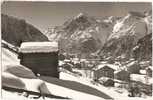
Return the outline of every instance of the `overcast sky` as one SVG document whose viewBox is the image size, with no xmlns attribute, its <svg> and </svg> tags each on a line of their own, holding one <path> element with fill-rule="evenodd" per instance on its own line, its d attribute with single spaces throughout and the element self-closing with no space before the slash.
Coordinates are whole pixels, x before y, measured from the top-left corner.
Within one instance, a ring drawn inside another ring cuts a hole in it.
<svg viewBox="0 0 153 100">
<path fill-rule="evenodd" d="M 40 31 L 44 32 L 47 28 L 55 26 L 61 25 L 68 19 L 78 15 L 80 12 L 84 12 L 88 14 L 90 16 L 95 16 L 99 18 L 103 17 L 104 16 L 124 16 L 130 11 L 139 11 L 143 12 L 152 8 L 151 3 L 116 3 L 118 2 L 114 3 L 108 2 L 110 3 L 102 2 L 98 3 L 88 2 L 22 2 L 17 2 L 13 1 L 15 2 L 4 2 L 1 7 L 2 13 L 4 13 L 13 16 L 24 19 L 29 23 L 33 25 L 39 29 Z"/>
</svg>

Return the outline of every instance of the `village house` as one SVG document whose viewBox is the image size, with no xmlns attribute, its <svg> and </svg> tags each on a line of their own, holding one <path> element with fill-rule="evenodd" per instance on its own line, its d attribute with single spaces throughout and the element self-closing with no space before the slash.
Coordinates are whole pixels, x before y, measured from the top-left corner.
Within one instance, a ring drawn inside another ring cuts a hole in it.
<svg viewBox="0 0 153 100">
<path fill-rule="evenodd" d="M 136 61 L 132 61 L 134 62 L 131 62 L 125 66 L 127 66 L 127 70 L 131 73 L 129 74 L 139 74 L 141 68 L 138 62 Z"/>
<path fill-rule="evenodd" d="M 130 79 L 130 73 L 128 71 L 124 70 L 117 70 L 119 71 L 115 71 L 114 74 L 115 79 L 128 82 Z"/>
<path fill-rule="evenodd" d="M 153 67 L 152 66 L 148 66 L 150 67 L 146 68 L 146 75 L 150 77 L 152 77 L 152 73 Z"/>
<path fill-rule="evenodd" d="M 81 69 L 83 73 L 82 75 L 87 78 L 93 79 L 94 77 L 94 70 L 93 72 L 92 68 L 91 68 L 85 67 L 87 68 L 83 68 Z"/>
<path fill-rule="evenodd" d="M 97 65 L 95 70 L 94 73 L 94 78 L 97 79 L 101 78 L 102 77 L 114 78 L 114 71 L 118 70 L 120 68 L 118 66 L 110 64 L 101 64 Z"/>
<path fill-rule="evenodd" d="M 142 61 L 139 63 L 142 69 L 144 69 L 151 65 L 150 62 L 151 61 Z"/>
<path fill-rule="evenodd" d="M 25 66 L 32 70 L 37 76 L 39 74 L 42 75 L 55 77 L 59 77 L 58 66 L 58 43 L 56 42 L 24 42 L 21 45 L 20 49 L 19 47 L 19 54 L 20 64 Z"/>
</svg>

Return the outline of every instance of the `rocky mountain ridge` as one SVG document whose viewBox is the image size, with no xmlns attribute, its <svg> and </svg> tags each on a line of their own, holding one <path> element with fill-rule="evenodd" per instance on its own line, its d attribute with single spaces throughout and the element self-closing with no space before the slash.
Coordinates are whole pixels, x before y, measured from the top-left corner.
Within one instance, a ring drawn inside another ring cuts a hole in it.
<svg viewBox="0 0 153 100">
<path fill-rule="evenodd" d="M 32 25 L 26 22 L 25 20 L 16 18 L 16 17 L 9 16 L 4 14 L 1 14 L 1 18 L 2 24 L 1 22 L 2 27 L 1 25 L 2 33 L 2 39 L 3 39 L 8 42 L 16 46 L 21 46 L 19 45 L 23 42 L 32 41 L 48 41 L 48 38 L 36 28 Z"/>
<path fill-rule="evenodd" d="M 115 24 L 111 35 L 109 36 L 107 41 L 103 47 L 102 46 L 101 52 L 100 54 L 104 57 L 110 57 L 110 55 L 112 59 L 114 59 L 118 57 L 127 58 L 131 59 L 129 58 L 133 57 L 133 49 L 138 43 L 141 39 L 148 35 L 151 38 L 151 35 L 148 34 L 151 34 L 152 32 L 152 27 L 151 29 L 152 24 L 151 17 L 152 19 L 152 14 L 145 16 L 146 15 L 141 13 L 135 12 L 130 12 L 129 14 L 120 20 Z M 144 45 L 147 47 L 144 48 L 148 48 L 148 45 Z M 148 40 L 144 40 L 144 42 L 146 41 Z M 141 55 L 144 56 L 146 55 Z"/>
<path fill-rule="evenodd" d="M 80 54 L 85 57 L 89 55 L 91 53 L 93 53 L 100 49 L 104 44 L 106 40 L 111 32 L 112 31 L 114 22 L 112 22 L 113 18 L 113 17 L 108 18 L 110 19 L 106 19 L 103 21 L 87 15 L 88 14 L 80 13 L 79 15 L 67 21 L 61 26 L 59 26 L 52 28 L 46 32 L 47 35 L 51 41 L 54 40 L 59 42 L 62 52 L 64 52 Z"/>
<path fill-rule="evenodd" d="M 103 58 L 111 57 L 113 59 L 117 57 L 129 58 L 133 57 L 133 49 L 137 44 L 140 39 L 151 33 L 152 33 L 152 15 L 151 11 L 143 13 L 141 12 L 135 12 L 131 11 L 124 17 L 117 17 L 111 16 L 107 18 L 105 18 L 101 20 L 83 13 L 81 13 L 77 16 L 65 22 L 63 25 L 54 27 L 55 28 L 50 28 L 46 33 L 48 38 L 52 41 L 58 41 L 60 45 L 60 50 L 63 52 L 80 55 L 85 58 L 94 53 L 95 54 L 99 56 L 99 55 Z"/>
</svg>

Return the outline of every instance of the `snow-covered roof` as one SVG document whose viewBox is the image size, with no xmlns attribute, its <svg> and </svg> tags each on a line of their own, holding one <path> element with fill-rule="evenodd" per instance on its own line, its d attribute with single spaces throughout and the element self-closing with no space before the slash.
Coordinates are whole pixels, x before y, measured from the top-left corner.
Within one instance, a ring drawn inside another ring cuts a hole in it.
<svg viewBox="0 0 153 100">
<path fill-rule="evenodd" d="M 137 64 L 137 61 L 133 61 L 129 63 L 125 66 L 130 67 L 134 65 Z"/>
<path fill-rule="evenodd" d="M 119 70 L 119 66 L 111 64 L 100 64 L 96 66 L 98 67 L 94 70 L 102 69 L 100 68 L 102 68 L 106 66 L 107 66 L 112 69 L 115 70 Z"/>
<path fill-rule="evenodd" d="M 152 70 L 153 70 L 153 67 L 151 66 L 148 67 Z"/>
<path fill-rule="evenodd" d="M 143 66 L 149 66 L 149 63 L 151 62 L 147 61 L 141 61 L 139 64 Z"/>
<path fill-rule="evenodd" d="M 58 50 L 58 43 L 56 42 L 23 42 L 21 45 L 20 49 L 19 47 L 19 52 L 24 53 L 43 53 L 48 52 L 46 53 L 51 52 L 57 52 Z"/>
<path fill-rule="evenodd" d="M 104 77 L 104 76 L 98 79 L 101 80 L 106 81 L 112 78 L 107 77 Z"/>
<path fill-rule="evenodd" d="M 71 60 L 67 59 L 65 59 L 64 62 L 71 62 Z"/>
<path fill-rule="evenodd" d="M 140 70 L 140 74 L 146 75 L 147 74 L 146 70 Z"/>
<path fill-rule="evenodd" d="M 129 73 L 127 70 L 123 69 L 119 70 L 117 70 L 113 73 L 116 74 L 117 74 L 121 72 Z"/>
</svg>

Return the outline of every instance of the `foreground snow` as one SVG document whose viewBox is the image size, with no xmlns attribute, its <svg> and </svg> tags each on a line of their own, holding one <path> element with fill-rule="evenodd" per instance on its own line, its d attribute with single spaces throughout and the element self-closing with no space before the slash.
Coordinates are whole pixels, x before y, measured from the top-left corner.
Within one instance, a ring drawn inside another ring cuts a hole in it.
<svg viewBox="0 0 153 100">
<path fill-rule="evenodd" d="M 104 98 L 108 98 L 107 95 L 115 99 L 116 100 L 150 100 L 153 98 L 149 97 L 133 97 L 131 98 L 127 96 L 128 92 L 126 90 L 114 88 L 108 88 L 98 84 L 96 85 L 94 85 L 92 84 L 90 79 L 88 79 L 81 77 L 77 77 L 70 74 L 68 73 L 62 72 L 61 71 L 60 76 L 61 79 L 54 78 L 42 76 L 41 79 L 44 80 L 47 86 L 47 87 L 51 93 L 52 94 L 59 96 L 67 97 L 69 98 L 73 98 L 70 100 L 104 100 Z M 17 100 L 32 100 L 34 99 L 23 97 L 22 95 L 18 95 L 18 93 L 13 93 L 3 90 L 2 89 L 2 94 L 3 100 L 8 100 L 12 99 Z M 45 98 L 47 99 L 45 100 L 57 100 L 55 99 Z M 42 98 L 40 98 L 36 100 L 42 100 Z M 29 82 L 30 84 L 30 81 Z"/>
<path fill-rule="evenodd" d="M 18 93 L 14 93 L 3 90 L 2 91 L 2 100 L 43 100 L 43 99 L 41 96 L 39 99 L 35 99 L 31 98 L 32 96 L 27 98 L 27 97 L 22 96 L 24 95 L 19 95 Z M 59 99 L 51 98 L 53 99 L 47 98 L 44 99 L 47 100 L 62 100 L 64 99 Z M 64 100 L 66 100 L 65 98 Z"/>
</svg>

